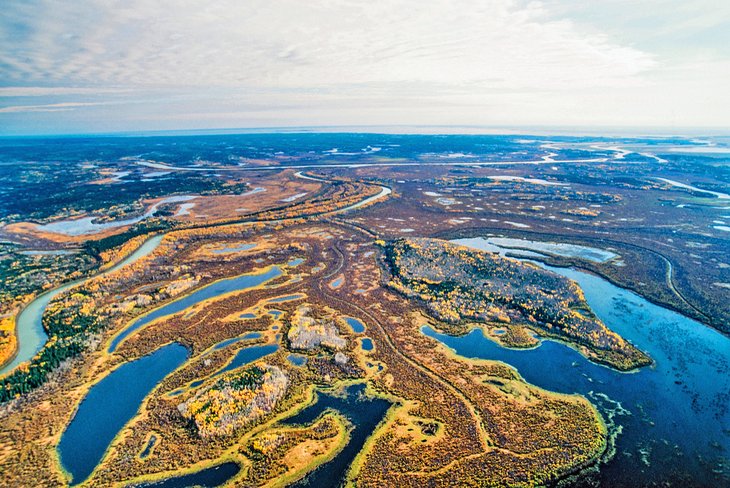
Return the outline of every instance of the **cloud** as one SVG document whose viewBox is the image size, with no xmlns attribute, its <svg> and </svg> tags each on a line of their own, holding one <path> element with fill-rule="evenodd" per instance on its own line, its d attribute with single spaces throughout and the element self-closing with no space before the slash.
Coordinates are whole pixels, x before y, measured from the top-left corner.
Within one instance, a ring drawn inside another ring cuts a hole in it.
<svg viewBox="0 0 730 488">
<path fill-rule="evenodd" d="M 121 3 L 105 0 L 6 0 L 0 23 L 0 97 L 38 97 L 31 106 L 15 102 L 2 110 L 4 123 L 32 125 L 33 112 L 60 112 L 57 120 L 73 121 L 81 129 L 115 123 L 137 128 L 136 121 L 158 121 L 169 129 L 176 119 L 216 126 L 247 125 L 268 121 L 278 125 L 453 123 L 595 124 L 664 123 L 669 120 L 687 124 L 730 125 L 723 80 L 729 76 L 726 60 L 698 41 L 680 43 L 677 38 L 709 39 L 721 24 L 708 10 L 696 12 L 679 0 L 648 0 L 648 7 L 624 0 L 589 5 L 577 0 L 371 0 L 365 3 L 348 0 L 217 0 L 127 0 Z M 700 65 L 713 76 L 705 76 L 694 68 Z M 675 51 L 686 54 L 682 58 L 670 56 Z M 712 0 L 697 0 L 708 6 Z"/>
<path fill-rule="evenodd" d="M 4 51 L 0 57 L 5 80 L 31 82 L 149 86 L 202 86 L 313 87 L 345 84 L 429 82 L 455 84 L 481 82 L 498 79 L 511 86 L 552 86 L 561 87 L 633 83 L 632 77 L 653 66 L 653 56 L 630 47 L 621 46 L 599 35 L 588 36 L 581 33 L 568 21 L 545 20 L 545 9 L 534 3 L 519 7 L 509 0 L 431 0 L 427 5 L 417 0 L 375 0 L 367 2 L 334 2 L 330 0 L 288 1 L 150 2 L 139 0 L 116 3 L 87 0 L 60 2 L 48 0 L 27 4 L 13 1 L 5 19 Z"/>
<path fill-rule="evenodd" d="M 132 89 L 97 87 L 61 87 L 17 86 L 9 86 L 7 87 L 0 87 L 0 98 L 7 97 L 30 97 L 53 96 L 80 95 L 99 95 L 128 93 Z"/>
<path fill-rule="evenodd" d="M 82 107 L 96 106 L 103 105 L 108 105 L 108 103 L 102 102 L 93 103 L 91 102 L 65 102 L 61 103 L 40 105 L 29 105 L 11 106 L 0 108 L 0 113 L 17 113 L 40 112 L 50 112 L 67 111 L 76 109 Z"/>
</svg>

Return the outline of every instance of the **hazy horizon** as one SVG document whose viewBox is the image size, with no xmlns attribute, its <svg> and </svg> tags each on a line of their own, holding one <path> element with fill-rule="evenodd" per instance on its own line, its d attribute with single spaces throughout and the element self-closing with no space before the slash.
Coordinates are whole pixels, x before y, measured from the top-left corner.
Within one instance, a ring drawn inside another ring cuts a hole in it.
<svg viewBox="0 0 730 488">
<path fill-rule="evenodd" d="M 596 126 L 592 127 L 534 126 L 511 127 L 465 126 L 454 125 L 448 126 L 416 126 L 412 125 L 374 126 L 344 126 L 300 126 L 278 127 L 227 127 L 180 129 L 134 130 L 102 132 L 67 132 L 45 133 L 0 133 L 0 139 L 100 137 L 172 137 L 220 135 L 269 134 L 327 134 L 418 135 L 479 135 L 545 137 L 597 137 L 639 139 L 686 137 L 691 138 L 701 137 L 724 138 L 730 137 L 730 130 L 715 128 L 626 127 L 614 127 Z"/>
</svg>

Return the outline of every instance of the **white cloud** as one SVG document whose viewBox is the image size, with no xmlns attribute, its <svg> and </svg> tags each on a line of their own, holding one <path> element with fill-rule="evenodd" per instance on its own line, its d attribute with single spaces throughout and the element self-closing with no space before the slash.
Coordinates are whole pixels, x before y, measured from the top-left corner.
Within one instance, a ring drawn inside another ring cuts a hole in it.
<svg viewBox="0 0 730 488">
<path fill-rule="evenodd" d="M 73 110 L 77 108 L 102 105 L 106 105 L 109 103 L 98 102 L 100 103 L 82 102 L 64 102 L 60 103 L 39 105 L 27 105 L 11 106 L 0 108 L 0 113 L 17 113 L 40 112 L 52 112 Z"/>
<path fill-rule="evenodd" d="M 20 25 L 32 25 L 32 35 L 7 40 L 0 61 L 10 68 L 4 77 L 13 81 L 48 82 L 150 86 L 211 86 L 314 87 L 347 84 L 428 82 L 457 84 L 480 82 L 488 85 L 518 87 L 548 86 L 561 87 L 635 83 L 633 77 L 654 64 L 650 55 L 632 48 L 620 46 L 600 36 L 584 36 L 569 21 L 545 21 L 543 9 L 537 3 L 517 8 L 510 0 L 378 0 L 363 2 L 320 0 L 299 1 L 195 2 L 130 0 L 119 4 L 89 0 L 58 2 L 48 0 L 35 8 L 20 6 L 10 11 Z"/>
<path fill-rule="evenodd" d="M 128 93 L 132 89 L 99 87 L 51 87 L 29 86 L 10 86 L 8 87 L 0 87 L 0 97 L 30 97 L 53 96 L 80 95 L 94 95 L 115 94 Z"/>
<path fill-rule="evenodd" d="M 710 80 L 694 70 L 695 58 L 677 61 L 635 46 L 619 35 L 608 17 L 612 11 L 627 24 L 646 22 L 647 10 L 636 11 L 634 2 L 608 2 L 599 9 L 611 29 L 581 21 L 591 10 L 576 0 L 519 1 L 515 0 L 288 0 L 208 1 L 196 0 L 128 1 L 78 0 L 73 2 L 9 0 L 0 22 L 0 80 L 8 87 L 0 89 L 0 97 L 46 96 L 48 104 L 0 109 L 4 113 L 68 110 L 99 111 L 99 99 L 126 105 L 96 116 L 126 117 L 134 128 L 134 120 L 194 120 L 197 115 L 203 124 L 246 125 L 266 120 L 281 125 L 422 123 L 501 124 L 631 123 L 661 124 L 674 118 L 681 124 L 721 124 L 730 122 L 722 80 L 729 78 L 726 62 L 712 58 L 701 59 L 703 67 L 715 76 Z M 683 13 L 682 32 L 698 28 L 717 28 L 710 15 Z M 659 19 L 670 4 L 680 0 L 650 0 Z M 692 91 L 699 87 L 715 101 L 697 100 Z M 150 106 L 127 99 L 142 94 L 150 100 Z M 675 34 L 667 21 L 655 30 Z M 75 107 L 57 107 L 58 103 L 76 103 Z"/>
</svg>

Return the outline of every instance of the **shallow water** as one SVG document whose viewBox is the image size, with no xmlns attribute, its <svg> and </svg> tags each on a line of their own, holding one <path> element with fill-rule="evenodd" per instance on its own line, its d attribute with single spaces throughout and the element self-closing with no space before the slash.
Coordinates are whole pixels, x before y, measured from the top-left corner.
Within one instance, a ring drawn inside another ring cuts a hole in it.
<svg viewBox="0 0 730 488">
<path fill-rule="evenodd" d="M 290 354 L 287 356 L 287 360 L 292 364 L 296 366 L 302 366 L 307 363 L 307 358 L 308 357 L 297 354 Z"/>
<path fill-rule="evenodd" d="M 565 344 L 547 340 L 533 350 L 518 350 L 501 347 L 477 330 L 462 337 L 453 337 L 438 333 L 429 327 L 422 328 L 424 333 L 439 340 L 463 356 L 500 360 L 515 367 L 527 382 L 555 392 L 583 394 L 595 404 L 606 418 L 621 426 L 622 432 L 617 439 L 617 455 L 602 467 L 597 477 L 601 486 L 638 486 L 654 483 L 692 481 L 695 485 L 720 486 L 730 483 L 730 466 L 727 460 L 730 447 L 730 339 L 710 328 L 674 312 L 652 304 L 634 293 L 619 288 L 596 276 L 571 269 L 545 267 L 580 283 L 590 306 L 606 325 L 649 354 L 657 364 L 628 375 L 591 362 Z"/>
<path fill-rule="evenodd" d="M 617 254 L 607 250 L 586 246 L 555 242 L 499 237 L 477 237 L 451 241 L 458 244 L 479 249 L 498 253 L 502 255 L 508 254 L 521 257 L 544 257 L 546 253 L 566 257 L 573 257 L 599 263 L 603 263 L 617 257 Z"/>
<path fill-rule="evenodd" d="M 281 422 L 286 425 L 310 424 L 327 409 L 337 410 L 350 420 L 354 426 L 350 434 L 350 439 L 346 446 L 331 460 L 310 473 L 306 477 L 290 486 L 324 487 L 335 487 L 341 484 L 352 462 L 360 451 L 367 439 L 383 418 L 392 404 L 386 400 L 378 398 L 371 398 L 364 396 L 365 385 L 359 384 L 348 387 L 345 397 L 339 397 L 324 393 L 318 393 L 316 402 L 294 416 Z"/>
<path fill-rule="evenodd" d="M 104 230 L 135 224 L 155 215 L 159 206 L 163 204 L 185 202 L 197 198 L 195 195 L 184 195 L 180 196 L 173 196 L 164 198 L 154 205 L 146 212 L 143 215 L 133 218 L 116 221 L 96 223 L 97 217 L 85 217 L 77 219 L 60 221 L 38 226 L 39 229 L 45 232 L 58 233 L 70 236 L 88 235 L 98 233 Z"/>
<path fill-rule="evenodd" d="M 217 281 L 198 289 L 190 294 L 160 307 L 138 318 L 131 323 L 111 341 L 108 351 L 113 353 L 120 343 L 132 333 L 147 324 L 159 318 L 180 312 L 196 304 L 217 296 L 236 291 L 241 291 L 256 286 L 282 275 L 280 267 L 273 267 L 267 271 L 259 274 L 244 275 Z"/>
<path fill-rule="evenodd" d="M 235 246 L 231 246 L 218 249 L 215 249 L 211 251 L 214 254 L 224 254 L 240 252 L 250 250 L 256 247 L 256 243 L 246 243 L 239 245 Z"/>
<path fill-rule="evenodd" d="M 33 358 L 41 349 L 48 339 L 42 324 L 42 317 L 50 301 L 61 293 L 88 280 L 86 279 L 71 282 L 51 290 L 40 295 L 23 309 L 17 318 L 18 353 L 12 361 L 0 369 L 0 376 L 9 373 L 18 365 Z M 134 252 L 114 266 L 96 276 L 106 275 L 134 262 L 147 255 L 156 249 L 164 236 L 160 235 L 152 237 L 146 241 Z"/>
<path fill-rule="evenodd" d="M 80 483 L 90 475 L 102 458 L 106 450 L 116 435 L 137 412 L 143 400 L 158 384 L 161 380 L 185 362 L 188 356 L 188 350 L 180 344 L 171 343 L 146 356 L 123 364 L 93 386 L 85 396 L 73 418 L 62 435 L 57 448 L 62 465 L 72 476 L 72 485 Z"/>
</svg>

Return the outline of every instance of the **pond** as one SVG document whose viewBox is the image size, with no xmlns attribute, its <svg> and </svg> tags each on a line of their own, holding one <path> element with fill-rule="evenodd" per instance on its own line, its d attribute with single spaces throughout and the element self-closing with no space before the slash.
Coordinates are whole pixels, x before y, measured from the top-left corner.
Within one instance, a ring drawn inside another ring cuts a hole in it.
<svg viewBox="0 0 730 488">
<path fill-rule="evenodd" d="M 256 243 L 246 243 L 234 246 L 229 246 L 217 249 L 210 251 L 214 254 L 224 254 L 241 252 L 245 251 L 250 250 L 256 247 Z"/>
<path fill-rule="evenodd" d="M 727 485 L 730 480 L 730 465 L 727 460 L 730 444 L 730 340 L 716 331 L 681 315 L 653 304 L 633 293 L 617 287 L 594 275 L 571 269 L 542 266 L 576 281 L 583 289 L 589 305 L 607 326 L 649 354 L 656 365 L 627 374 L 590 362 L 573 349 L 561 343 L 545 340 L 536 349 L 520 350 L 501 347 L 477 330 L 459 338 L 438 333 L 428 326 L 422 329 L 425 334 L 442 342 L 463 356 L 499 360 L 515 367 L 527 382 L 552 391 L 583 394 L 595 404 L 607 419 L 616 423 L 621 430 L 616 442 L 617 453 L 596 475 L 601 486 L 633 486 L 689 479 L 696 484 L 711 486 Z"/>
<path fill-rule="evenodd" d="M 152 434 L 154 435 L 151 435 L 146 444 L 143 450 L 140 454 L 140 459 L 144 459 L 148 457 L 151 453 L 152 449 L 156 443 L 157 439 L 156 435 Z"/>
<path fill-rule="evenodd" d="M 297 354 L 289 354 L 286 359 L 293 365 L 298 366 L 302 366 L 307 363 L 307 358 L 308 357 Z"/>
<path fill-rule="evenodd" d="M 188 356 L 188 349 L 177 343 L 171 343 L 139 359 L 122 364 L 93 386 L 83 399 L 71 421 L 62 435 L 57 449 L 63 467 L 72 477 L 71 485 L 75 485 L 82 482 L 92 473 L 116 435 L 136 413 L 145 397 L 169 374 L 185 362 Z"/>
<path fill-rule="evenodd" d="M 345 317 L 344 319 L 351 328 L 355 333 L 361 333 L 365 331 L 365 325 L 359 320 L 355 318 L 349 317 Z"/>
<path fill-rule="evenodd" d="M 343 481 L 352 462 L 360 451 L 369 437 L 383 418 L 392 404 L 385 399 L 368 397 L 364 395 L 365 384 L 356 384 L 347 388 L 343 397 L 321 392 L 317 394 L 316 402 L 293 416 L 281 422 L 286 425 L 309 424 L 319 417 L 325 410 L 330 409 L 337 410 L 351 421 L 354 427 L 350 434 L 350 439 L 346 446 L 331 460 L 322 465 L 291 486 L 326 487 L 339 486 Z"/>
<path fill-rule="evenodd" d="M 259 274 L 249 274 L 216 281 L 197 290 L 183 297 L 168 303 L 141 316 L 126 326 L 110 343 L 108 352 L 114 352 L 120 343 L 132 333 L 147 324 L 159 318 L 180 312 L 196 304 L 215 297 L 236 291 L 242 291 L 259 285 L 283 274 L 279 267 L 275 266 Z"/>
<path fill-rule="evenodd" d="M 82 284 L 90 278 L 67 283 L 40 295 L 23 309 L 17 317 L 16 329 L 18 341 L 18 351 L 13 360 L 0 369 L 0 375 L 7 374 L 20 364 L 31 360 L 41 349 L 48 339 L 42 324 L 42 316 L 51 300 L 60 294 L 73 287 Z M 145 241 L 140 247 L 127 257 L 109 269 L 94 276 L 101 276 L 111 273 L 148 255 L 157 248 L 164 235 L 157 235 Z"/>
</svg>

